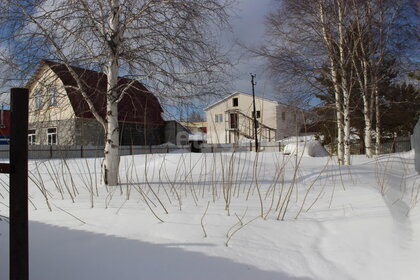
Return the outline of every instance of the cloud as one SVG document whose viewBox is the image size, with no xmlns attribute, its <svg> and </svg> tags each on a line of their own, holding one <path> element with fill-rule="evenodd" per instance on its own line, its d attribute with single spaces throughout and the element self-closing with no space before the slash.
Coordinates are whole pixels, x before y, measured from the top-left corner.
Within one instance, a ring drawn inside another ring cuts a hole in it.
<svg viewBox="0 0 420 280">
<path fill-rule="evenodd" d="M 251 92 L 251 80 L 250 73 L 257 74 L 257 82 L 256 91 L 257 95 L 273 98 L 275 94 L 272 83 L 264 72 L 264 60 L 254 57 L 236 43 L 244 45 L 249 48 L 256 48 L 264 42 L 265 23 L 265 17 L 275 5 L 275 0 L 240 0 L 233 12 L 231 24 L 232 24 L 232 30 L 228 31 L 223 34 L 223 42 L 226 48 L 231 48 L 231 52 L 230 56 L 235 64 L 234 76 L 235 78 L 232 83 L 233 89 L 235 91 Z"/>
</svg>

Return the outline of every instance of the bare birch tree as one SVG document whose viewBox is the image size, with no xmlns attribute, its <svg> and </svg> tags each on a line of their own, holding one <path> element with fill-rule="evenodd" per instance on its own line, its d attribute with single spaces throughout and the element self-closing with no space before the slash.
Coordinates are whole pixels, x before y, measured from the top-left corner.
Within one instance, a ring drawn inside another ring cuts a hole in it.
<svg viewBox="0 0 420 280">
<path fill-rule="evenodd" d="M 344 21 L 343 16 L 345 9 L 342 0 L 317 0 L 313 1 L 305 0 L 292 1 L 284 0 L 280 8 L 267 17 L 267 34 L 270 38 L 260 50 L 254 50 L 255 54 L 268 58 L 269 68 L 275 77 L 284 80 L 296 80 L 297 84 L 307 83 L 316 91 L 321 90 L 316 78 L 321 74 L 329 77 L 333 84 L 335 95 L 336 120 L 337 124 L 337 148 L 338 160 L 340 164 L 350 164 L 349 158 L 350 148 L 349 138 L 350 132 L 350 111 L 349 104 L 352 82 L 348 78 L 346 65 L 348 58 L 344 30 Z"/>
<path fill-rule="evenodd" d="M 40 59 L 50 59 L 64 64 L 78 84 L 78 89 L 83 96 L 96 119 L 104 127 L 105 135 L 104 163 L 103 167 L 105 185 L 118 185 L 119 155 L 119 139 L 118 104 L 131 84 L 122 89 L 117 88 L 118 80 L 121 76 L 144 82 L 163 98 L 184 98 L 214 91 L 214 86 L 221 80 L 224 68 L 229 62 L 218 50 L 214 34 L 222 27 L 227 25 L 227 10 L 230 0 L 175 0 L 171 1 L 157 0 L 40 0 L 31 1 L 0 0 L 0 22 L 4 28 L 0 35 L 0 45 L 6 48 L 10 56 L 2 62 L 12 64 L 26 79 Z M 106 116 L 102 117 L 96 110 L 92 101 L 83 89 L 81 82 L 70 66 L 79 66 L 103 72 L 107 75 Z"/>
<path fill-rule="evenodd" d="M 309 85 L 314 93 L 327 90 L 320 82 L 319 77 L 331 81 L 334 97 L 337 126 L 337 153 L 339 163 L 350 164 L 351 122 L 352 109 L 351 99 L 358 98 L 362 99 L 365 126 L 364 135 L 367 157 L 373 157 L 373 121 L 376 120 L 376 152 L 379 153 L 381 135 L 380 90 L 379 86 L 386 73 L 384 69 L 386 60 L 391 60 L 401 55 L 400 51 L 408 45 L 402 42 L 410 36 L 411 41 L 418 41 L 418 36 L 409 32 L 404 32 L 405 35 L 396 36 L 402 29 L 406 31 L 414 26 L 403 28 L 407 23 L 404 19 L 403 10 L 412 8 L 414 1 L 364 0 L 282 0 L 279 8 L 267 17 L 267 34 L 269 38 L 265 44 L 258 50 L 253 50 L 257 55 L 267 58 L 268 67 L 280 86 L 284 86 L 286 82 L 295 81 L 300 92 L 302 83 Z M 356 93 L 361 95 L 352 96 Z"/>
<path fill-rule="evenodd" d="M 329 69 L 330 75 L 334 89 L 335 102 L 337 125 L 337 153 L 339 165 L 343 163 L 344 155 L 344 146 L 343 137 L 344 133 L 343 120 L 343 109 L 342 111 L 343 101 L 342 92 L 339 85 L 338 76 L 339 69 L 337 60 L 335 56 L 334 45 L 333 37 L 330 30 L 330 25 L 327 21 L 325 11 L 325 3 L 319 2 L 319 14 L 320 24 L 322 32 L 322 38 L 324 42 L 327 53 L 329 65 Z"/>
<path fill-rule="evenodd" d="M 366 157 L 372 157 L 374 150 L 374 145 L 377 156 L 380 152 L 381 140 L 381 115 L 380 84 L 388 75 L 384 68 L 388 68 L 387 62 L 404 56 L 400 53 L 409 47 L 408 40 L 413 41 L 418 41 L 418 37 L 410 31 L 411 27 L 407 24 L 406 17 L 406 12 L 413 9 L 413 4 L 408 1 L 372 0 L 358 1 L 352 0 L 350 5 L 353 12 L 352 21 L 355 27 L 352 35 L 355 42 L 356 46 L 352 55 L 352 63 L 357 70 L 356 77 L 363 102 L 363 111 L 365 123 L 365 135 Z M 376 146 L 372 142 L 373 134 L 375 134 Z M 373 129 L 373 123 L 375 120 L 375 129 Z"/>
</svg>

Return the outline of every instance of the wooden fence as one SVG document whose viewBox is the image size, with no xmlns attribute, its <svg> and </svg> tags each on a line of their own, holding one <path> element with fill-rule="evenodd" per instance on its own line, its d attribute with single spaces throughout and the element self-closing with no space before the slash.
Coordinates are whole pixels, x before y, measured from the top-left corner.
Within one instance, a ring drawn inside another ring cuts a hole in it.
<svg viewBox="0 0 420 280">
<path fill-rule="evenodd" d="M 72 158 L 84 158 L 103 157 L 104 148 L 99 146 L 82 146 L 78 145 L 70 146 L 46 145 L 29 145 L 29 159 L 49 159 Z M 191 145 L 170 145 L 138 146 L 120 146 L 120 152 L 121 156 L 141 154 L 170 153 L 191 152 Z M 235 152 L 240 152 L 255 151 L 255 144 L 251 142 L 250 143 L 208 144 L 201 144 L 198 148 L 199 151 L 206 153 Z M 409 151 L 411 148 L 410 137 L 400 137 L 395 140 L 382 143 L 381 150 L 381 154 L 388 153 Z M 259 142 L 259 150 L 262 152 L 282 152 L 286 143 L 274 142 Z M 9 145 L 0 145 L 0 159 L 8 160 L 9 152 Z M 360 143 L 354 141 L 351 145 L 352 154 L 361 154 Z M 335 154 L 333 145 L 324 146 L 330 154 Z"/>
</svg>

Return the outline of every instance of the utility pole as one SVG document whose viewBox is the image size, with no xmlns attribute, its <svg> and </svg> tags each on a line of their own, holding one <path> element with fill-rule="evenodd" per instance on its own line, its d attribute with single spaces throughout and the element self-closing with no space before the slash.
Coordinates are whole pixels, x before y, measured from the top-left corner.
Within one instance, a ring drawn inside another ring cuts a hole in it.
<svg viewBox="0 0 420 280">
<path fill-rule="evenodd" d="M 258 152 L 258 131 L 257 133 L 258 124 L 256 116 L 256 112 L 255 95 L 255 86 L 256 84 L 255 79 L 256 75 L 251 73 L 250 75 L 251 75 L 252 90 L 253 100 L 253 112 L 254 130 L 255 147 L 255 151 Z"/>
</svg>

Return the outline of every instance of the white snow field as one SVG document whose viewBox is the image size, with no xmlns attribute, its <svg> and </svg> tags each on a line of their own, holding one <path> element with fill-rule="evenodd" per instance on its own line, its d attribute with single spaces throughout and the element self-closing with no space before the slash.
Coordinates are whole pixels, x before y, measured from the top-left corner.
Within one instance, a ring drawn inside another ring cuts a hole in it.
<svg viewBox="0 0 420 280">
<path fill-rule="evenodd" d="M 102 280 L 149 279 L 209 280 L 222 279 L 370 279 L 420 279 L 420 212 L 418 204 L 420 197 L 420 177 L 414 170 L 414 153 L 391 154 L 369 159 L 363 156 L 354 156 L 350 167 L 337 167 L 335 158 L 286 155 L 279 153 L 248 153 L 196 154 L 186 153 L 127 156 L 122 158 L 120 174 L 121 186 L 107 188 L 100 183 L 100 159 L 40 160 L 30 162 L 30 280 L 98 279 Z M 2 173 L 0 182 L 0 280 L 8 279 L 8 176 Z"/>
</svg>

